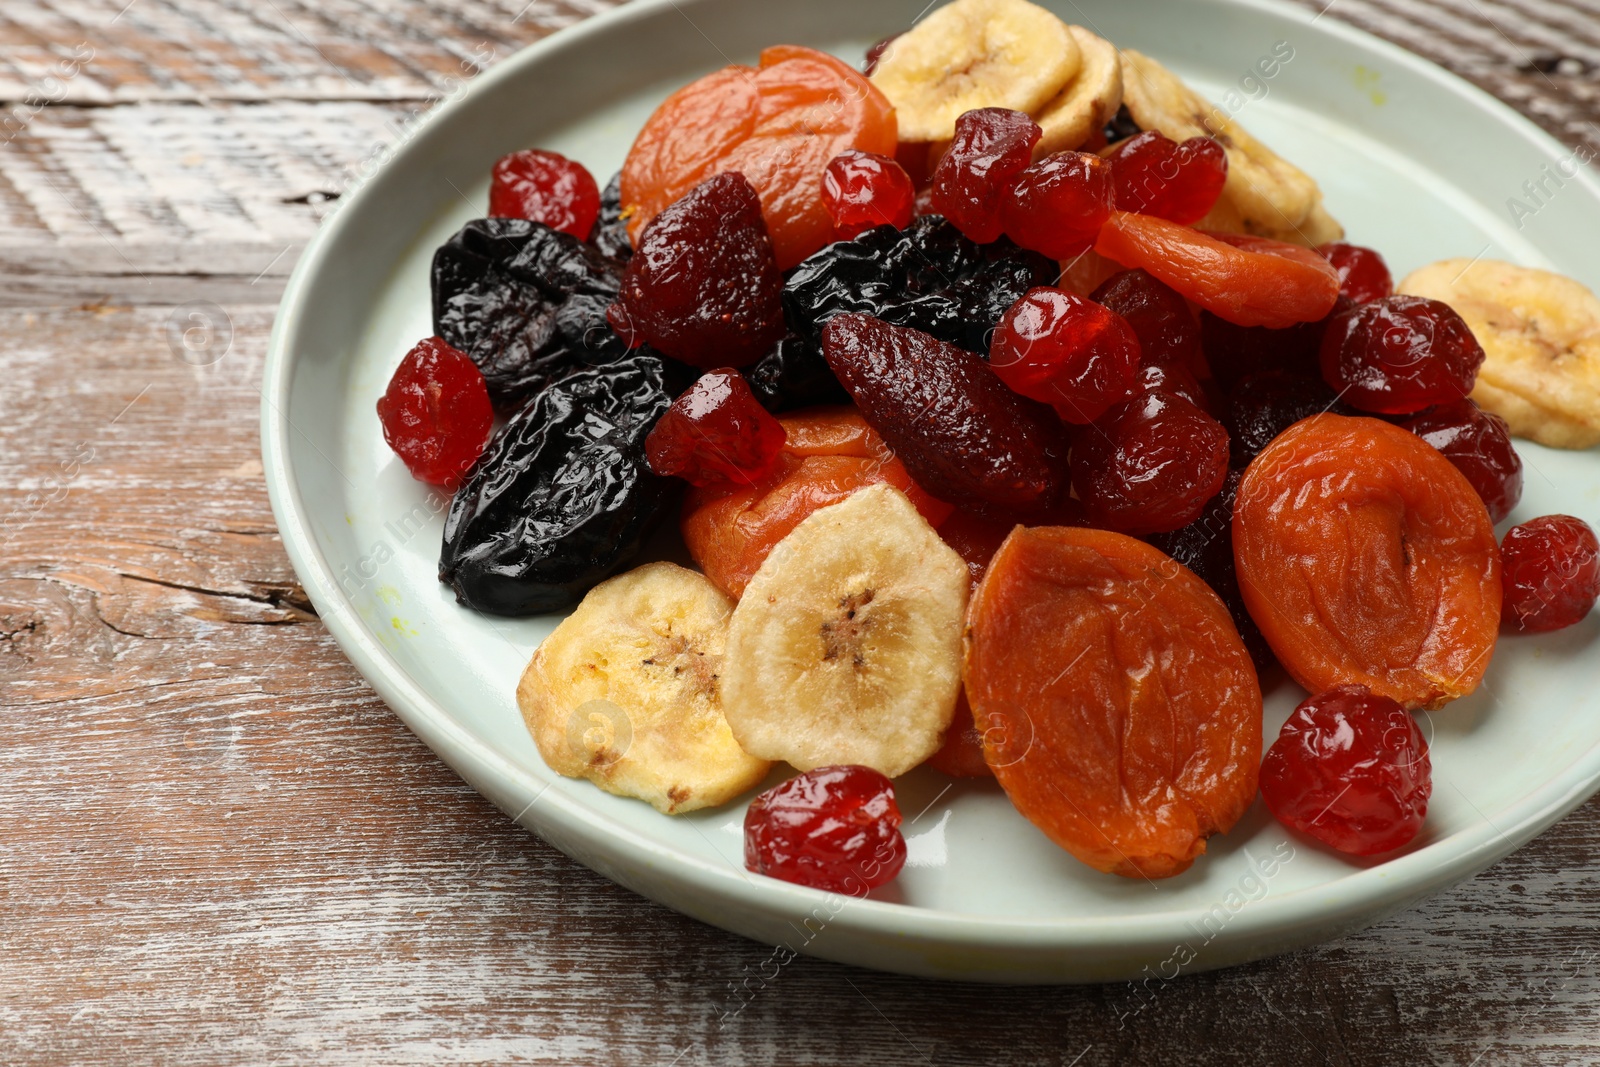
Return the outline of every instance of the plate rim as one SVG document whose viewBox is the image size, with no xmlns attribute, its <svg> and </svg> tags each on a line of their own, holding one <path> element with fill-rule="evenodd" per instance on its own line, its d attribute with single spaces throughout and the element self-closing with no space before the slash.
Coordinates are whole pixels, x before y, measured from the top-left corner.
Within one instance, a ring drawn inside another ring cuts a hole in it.
<svg viewBox="0 0 1600 1067">
<path fill-rule="evenodd" d="M 829 895 L 676 851 L 631 825 L 589 809 L 536 781 L 532 781 L 510 760 L 469 732 L 374 638 L 320 550 L 291 465 L 288 405 L 304 306 L 315 297 L 313 284 L 364 202 L 387 174 L 412 160 L 428 133 L 449 122 L 468 102 L 572 44 L 664 13 L 702 6 L 708 0 L 634 0 L 552 33 L 504 59 L 412 126 L 373 169 L 357 178 L 308 242 L 279 303 L 264 365 L 260 425 L 263 465 L 271 507 L 287 556 L 320 618 L 347 658 L 405 725 L 467 782 L 529 831 L 580 840 L 615 870 L 638 864 L 668 870 L 668 876 L 704 901 L 707 913 L 719 904 L 786 919 L 812 912 Z M 1600 789 L 1599 740 L 1553 778 L 1504 808 L 1511 830 L 1483 821 L 1387 862 L 1361 867 L 1315 886 L 1269 894 L 1236 913 L 1216 940 L 1259 942 L 1264 938 L 1294 939 L 1297 930 L 1366 924 L 1477 873 L 1530 840 Z M 1049 953 L 1168 944 L 1186 940 L 1198 909 L 1180 908 L 1123 917 L 1029 919 L 982 915 L 869 899 L 851 899 L 828 921 L 843 931 L 915 941 L 924 946 L 1005 951 L 1024 948 Z M 1208 0 L 1217 4 L 1270 14 L 1378 54 L 1490 114 L 1554 159 L 1570 150 L 1510 105 L 1433 62 L 1356 27 L 1277 0 Z M 1600 200 L 1600 183 L 1585 169 L 1579 182 Z M 637 892 L 659 900 L 620 874 L 606 874 Z M 1278 950 L 1267 947 L 1236 957 L 1243 960 Z M 695 916 L 726 927 L 710 914 Z"/>
</svg>

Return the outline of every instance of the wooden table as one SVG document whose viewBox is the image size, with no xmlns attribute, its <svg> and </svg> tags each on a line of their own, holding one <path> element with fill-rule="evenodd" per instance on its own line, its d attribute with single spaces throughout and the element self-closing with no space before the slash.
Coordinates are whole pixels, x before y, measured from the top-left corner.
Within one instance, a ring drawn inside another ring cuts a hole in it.
<svg viewBox="0 0 1600 1067">
<path fill-rule="evenodd" d="M 1600 803 L 1593 802 L 1483 876 L 1361 935 L 1244 968 L 1182 978 L 1143 1000 L 1128 987 L 1005 989 L 924 982 L 798 959 L 733 1019 L 721 1019 L 730 992 L 769 950 L 676 915 L 612 885 L 530 837 L 459 781 L 371 693 L 317 621 L 285 558 L 266 500 L 256 427 L 261 360 L 281 285 L 330 200 L 420 113 L 480 67 L 610 4 L 604 0 L 97 0 L 0 0 L 0 214 L 0 706 L 6 737 L 0 776 L 0 1059 L 4 1064 L 883 1063 L 1571 1063 L 1600 1057 Z M 1508 100 L 1562 139 L 1600 151 L 1600 9 L 1594 0 L 1337 0 L 1333 12 L 1432 57 Z"/>
</svg>

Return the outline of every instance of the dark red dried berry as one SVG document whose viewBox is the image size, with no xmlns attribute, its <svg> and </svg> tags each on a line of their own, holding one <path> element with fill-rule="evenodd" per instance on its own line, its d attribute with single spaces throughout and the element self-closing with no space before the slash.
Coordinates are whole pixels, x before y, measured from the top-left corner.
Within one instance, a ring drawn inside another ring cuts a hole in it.
<svg viewBox="0 0 1600 1067">
<path fill-rule="evenodd" d="M 376 405 L 385 440 L 416 479 L 454 490 L 483 452 L 493 426 L 493 412 L 484 378 L 472 359 L 435 336 L 422 341 L 406 354 Z"/>
<path fill-rule="evenodd" d="M 1407 295 L 1396 295 L 1358 306 L 1333 317 L 1322 340 L 1320 359 L 1323 377 L 1353 408 L 1381 414 L 1402 414 L 1464 399 L 1471 393 L 1485 353 L 1467 325 L 1455 311 L 1442 301 Z"/>
<path fill-rule="evenodd" d="M 833 221 L 835 236 L 841 240 L 847 240 L 879 225 L 889 225 L 902 230 L 912 221 L 916 189 L 904 168 L 893 159 L 880 155 L 849 149 L 835 157 L 826 167 L 823 179 L 823 203 Z"/>
<path fill-rule="evenodd" d="M 1492 521 L 1497 524 L 1507 517 L 1520 500 L 1523 486 L 1523 465 L 1513 445 L 1506 422 L 1498 415 L 1483 411 L 1470 399 L 1426 409 L 1401 424 L 1434 446 L 1467 478 L 1487 507 Z"/>
<path fill-rule="evenodd" d="M 1600 547 L 1593 529 L 1582 520 L 1566 515 L 1546 515 L 1515 527 L 1507 533 L 1501 545 L 1503 596 L 1502 624 L 1508 631 L 1547 632 L 1574 625 L 1588 616 L 1600 595 Z"/>
<path fill-rule="evenodd" d="M 744 822 L 746 868 L 752 872 L 819 889 L 859 896 L 894 879 L 906 862 L 906 845 L 899 828 L 902 821 L 891 781 L 879 772 L 863 766 L 828 766 L 807 771 L 757 796 L 748 807 Z"/>
<path fill-rule="evenodd" d="M 1005 228 L 1000 211 L 1017 176 L 1030 164 L 1033 147 L 1043 132 L 1025 113 L 1001 108 L 984 108 L 966 112 L 957 119 L 953 140 L 933 172 L 931 202 L 935 210 L 950 220 L 966 237 L 981 244 L 996 240 Z"/>
<path fill-rule="evenodd" d="M 1115 406 L 1092 425 L 1075 430 L 1071 460 L 1072 483 L 1094 526 L 1134 535 L 1173 531 L 1194 521 L 1222 486 L 1228 471 L 1229 447 L 1227 431 L 1215 420 L 1184 398 L 1164 392 L 1150 392 Z"/>
<path fill-rule="evenodd" d="M 822 332 L 823 351 L 836 376 L 851 394 L 865 419 L 886 441 L 917 484 L 942 501 L 992 516 L 1041 513 L 1054 504 L 1066 485 L 1066 438 L 1052 409 L 1014 394 L 980 357 L 914 329 L 894 326 L 866 314 L 846 313 L 831 318 Z"/>
<path fill-rule="evenodd" d="M 1113 209 L 1111 168 L 1107 162 L 1094 154 L 1070 151 L 1058 153 L 1025 168 L 1016 177 L 1010 191 L 1002 200 L 1001 213 L 1005 233 L 1018 245 L 1059 260 L 1074 258 L 1090 248 Z"/>
<path fill-rule="evenodd" d="M 1145 362 L 1137 372 L 1134 391 L 1135 395 L 1153 391 L 1161 391 L 1180 396 L 1208 414 L 1212 414 L 1211 403 L 1199 381 L 1181 364 L 1151 363 Z"/>
<path fill-rule="evenodd" d="M 1235 466 L 1245 466 L 1276 437 L 1297 421 L 1329 411 L 1346 412 L 1330 388 L 1319 379 L 1301 378 L 1281 372 L 1268 371 L 1250 375 L 1240 380 L 1229 395 L 1224 423 L 1230 435 L 1232 462 Z"/>
<path fill-rule="evenodd" d="M 1178 364 L 1184 366 L 1197 378 L 1208 376 L 1201 340 L 1200 326 L 1184 297 L 1143 269 L 1135 269 L 1116 273 L 1094 290 L 1091 298 L 1123 317 L 1139 339 L 1142 360 L 1146 364 Z"/>
<path fill-rule="evenodd" d="M 1376 250 L 1343 242 L 1331 242 L 1316 249 L 1337 269 L 1340 280 L 1340 292 L 1359 305 L 1393 295 L 1393 282 L 1391 274 L 1383 257 Z"/>
<path fill-rule="evenodd" d="M 1375 694 L 1364 685 L 1344 685 L 1307 699 L 1291 715 L 1264 757 L 1260 777 L 1261 792 L 1269 809 L 1280 822 L 1345 853 L 1366 856 L 1390 851 L 1411 842 L 1424 822 L 1431 790 L 1431 764 L 1426 741 L 1412 716 L 1396 700 Z"/>
<path fill-rule="evenodd" d="M 1312 379 L 1321 379 L 1320 352 L 1323 338 L 1334 317 L 1355 305 L 1347 298 L 1340 295 L 1332 312 L 1324 319 L 1277 328 L 1239 326 L 1203 310 L 1200 315 L 1201 337 L 1206 361 L 1217 383 L 1226 391 L 1245 377 L 1264 372 L 1279 372 Z"/>
<path fill-rule="evenodd" d="M 1108 155 L 1114 174 L 1116 209 L 1150 215 L 1187 225 L 1199 221 L 1210 211 L 1223 191 L 1228 171 L 1228 158 L 1222 145 L 1211 137 L 1194 137 L 1179 143 L 1152 129 L 1139 134 L 1112 148 Z"/>
<path fill-rule="evenodd" d="M 539 222 L 580 239 L 588 238 L 600 211 L 600 190 L 593 176 L 580 164 L 556 153 L 536 149 L 512 153 L 498 160 L 492 171 L 489 211 L 491 217 L 521 218 Z"/>
<path fill-rule="evenodd" d="M 787 436 L 783 426 L 758 402 L 744 378 L 736 370 L 725 368 L 705 373 L 671 405 L 646 438 L 645 451 L 650 469 L 658 475 L 679 477 L 700 487 L 756 484 L 774 469 Z"/>
<path fill-rule="evenodd" d="M 783 285 L 756 191 L 741 174 L 729 172 L 711 177 L 657 215 L 645 229 L 625 272 L 618 301 L 607 310 L 608 323 L 631 347 L 647 342 L 664 353 L 698 367 L 746 366 L 762 356 L 786 333 L 780 296 Z"/>
<path fill-rule="evenodd" d="M 1087 298 L 1055 288 L 1033 288 L 1011 307 L 995 329 L 990 349 L 990 365 L 1005 384 L 1022 395 L 1051 405 L 1065 421 L 1077 424 L 1092 423 L 1112 405 L 1133 395 L 1140 359 L 1139 342 L 1130 327 L 1116 313 Z"/>
<path fill-rule="evenodd" d="M 869 47 L 866 53 L 862 72 L 869 77 L 874 73 L 879 62 L 892 43 L 900 34 L 890 35 L 879 40 Z"/>
</svg>

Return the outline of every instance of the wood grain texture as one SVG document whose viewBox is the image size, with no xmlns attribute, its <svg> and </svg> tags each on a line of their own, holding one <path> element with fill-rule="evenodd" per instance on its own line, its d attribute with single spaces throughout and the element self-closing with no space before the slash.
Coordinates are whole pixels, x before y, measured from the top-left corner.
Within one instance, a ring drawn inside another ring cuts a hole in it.
<svg viewBox="0 0 1600 1067">
<path fill-rule="evenodd" d="M 97 51 L 62 98 L 0 134 L 0 727 L 0 1064 L 630 1064 L 1563 1064 L 1600 1061 L 1600 801 L 1593 802 L 1487 873 L 1361 935 L 1247 967 L 1136 986 L 1016 990 L 929 983 L 800 959 L 768 978 L 768 949 L 669 913 L 591 874 L 512 825 L 424 749 L 366 687 L 313 616 L 284 555 L 266 502 L 256 436 L 257 382 L 278 289 L 332 192 L 486 44 L 497 57 L 604 4 L 474 0 L 138 0 L 118 17 L 125 0 L 0 0 L 0 96 L 14 106 L 82 41 Z M 1332 12 L 1425 53 L 1508 99 L 1571 144 L 1596 137 L 1596 0 L 1336 0 Z M 170 346 L 171 305 L 203 298 L 226 305 L 232 340 L 227 356 L 205 368 L 179 362 Z"/>
</svg>

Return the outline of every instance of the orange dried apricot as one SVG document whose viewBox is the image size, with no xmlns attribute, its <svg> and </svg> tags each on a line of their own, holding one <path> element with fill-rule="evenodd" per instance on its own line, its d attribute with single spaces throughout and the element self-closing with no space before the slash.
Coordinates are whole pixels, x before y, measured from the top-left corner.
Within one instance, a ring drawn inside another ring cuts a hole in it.
<svg viewBox="0 0 1600 1067">
<path fill-rule="evenodd" d="M 1020 812 L 1075 857 L 1099 870 L 1130 877 L 1161 878 L 1181 873 L 1205 850 L 1207 837 L 1230 829 L 1254 800 L 1261 752 L 1262 698 L 1252 662 L 1222 601 L 1202 580 L 1162 552 L 1131 537 L 1106 531 L 1047 526 L 1015 529 L 995 554 L 968 610 L 965 684 L 994 774 Z"/>
<path fill-rule="evenodd" d="M 847 149 L 893 156 L 897 145 L 897 125 L 892 105 L 864 76 L 832 56 L 801 46 L 775 46 L 762 51 L 759 68 L 731 65 L 675 91 L 652 114 L 630 150 L 621 173 L 621 200 L 633 242 L 655 215 L 713 174 L 734 171 L 741 173 L 758 192 L 780 269 L 788 269 L 833 240 L 833 224 L 822 199 L 822 178 L 828 162 Z"/>
<path fill-rule="evenodd" d="M 1501 602 L 1500 556 L 1488 512 L 1469 482 L 1440 452 L 1409 431 L 1376 419 L 1323 414 L 1294 423 L 1250 463 L 1238 488 L 1233 523 L 1236 566 L 1245 605 L 1289 675 L 1314 694 L 1345 684 L 1361 684 L 1410 708 L 1436 708 L 1477 688 L 1488 665 L 1498 630 Z"/>
</svg>

